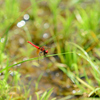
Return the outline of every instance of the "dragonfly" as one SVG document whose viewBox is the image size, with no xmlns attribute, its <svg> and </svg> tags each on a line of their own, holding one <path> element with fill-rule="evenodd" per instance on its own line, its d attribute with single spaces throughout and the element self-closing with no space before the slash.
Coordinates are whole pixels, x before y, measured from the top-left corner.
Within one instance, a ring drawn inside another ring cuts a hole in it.
<svg viewBox="0 0 100 100">
<path fill-rule="evenodd" d="M 44 47 L 40 47 L 34 44 L 29 41 L 26 41 L 29 43 L 36 48 L 37 48 L 37 53 L 39 53 L 39 56 L 42 52 L 45 57 L 46 55 L 48 52 L 49 51 L 44 49 L 46 48 L 43 46 Z"/>
</svg>

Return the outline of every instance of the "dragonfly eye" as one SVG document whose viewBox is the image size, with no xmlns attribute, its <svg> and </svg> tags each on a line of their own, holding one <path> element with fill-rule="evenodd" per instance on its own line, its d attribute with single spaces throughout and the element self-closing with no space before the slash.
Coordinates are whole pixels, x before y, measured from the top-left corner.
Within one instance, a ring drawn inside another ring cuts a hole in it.
<svg viewBox="0 0 100 100">
<path fill-rule="evenodd" d="M 48 50 L 47 50 L 44 52 L 48 53 Z"/>
</svg>

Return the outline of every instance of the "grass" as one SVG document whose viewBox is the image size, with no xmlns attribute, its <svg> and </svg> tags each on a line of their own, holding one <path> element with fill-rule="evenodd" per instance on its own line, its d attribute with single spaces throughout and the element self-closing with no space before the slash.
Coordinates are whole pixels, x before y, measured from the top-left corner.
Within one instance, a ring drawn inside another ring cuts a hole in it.
<svg viewBox="0 0 100 100">
<path fill-rule="evenodd" d="M 31 4 L 31 6 L 21 13 L 20 10 L 20 6 L 19 8 L 20 3 L 16 0 L 12 0 L 10 1 L 6 0 L 5 2 L 0 9 L 1 10 L 0 17 L 1 17 L 0 24 L 0 33 L 1 31 L 0 38 L 0 74 L 1 72 L 0 81 L 0 100 L 8 99 L 12 100 L 19 99 L 19 100 L 26 99 L 32 100 L 34 98 L 33 97 L 30 93 L 31 87 L 30 89 L 31 80 L 27 86 L 21 81 L 21 73 L 19 72 L 20 68 L 15 71 L 15 67 L 16 65 L 26 63 L 28 68 L 28 66 L 33 66 L 33 63 L 37 61 L 38 57 L 32 57 L 32 55 L 35 49 L 32 48 L 32 46 L 28 45 L 27 40 L 34 42 L 36 44 L 41 45 L 45 44 L 49 45 L 53 45 L 54 46 L 53 50 L 51 47 L 51 54 L 48 54 L 46 58 L 51 59 L 51 57 L 58 56 L 60 60 L 59 64 L 55 64 L 59 62 L 55 60 L 54 66 L 57 66 L 63 73 L 64 74 L 70 78 L 71 82 L 75 84 L 79 91 L 72 95 L 78 95 L 76 94 L 83 95 L 85 98 L 84 93 L 87 93 L 87 97 L 100 97 L 100 70 L 99 65 L 100 65 L 99 61 L 100 57 L 99 49 L 100 27 L 100 20 L 99 22 L 100 14 L 100 10 L 98 9 L 100 5 L 99 1 L 94 1 L 95 3 L 90 2 L 90 4 L 84 3 L 84 0 L 80 2 L 69 2 L 72 4 L 67 6 L 65 1 L 57 0 L 54 1 L 50 0 L 49 1 L 43 0 L 36 2 L 36 0 L 30 0 Z M 37 81 L 35 84 L 35 92 L 37 99 L 38 100 L 48 100 L 51 96 L 52 93 L 55 88 L 53 87 L 46 90 L 40 95 L 38 90 L 39 88 L 39 83 L 40 83 L 43 76 L 41 73 L 38 77 Z M 26 25 L 21 28 L 20 29 L 16 27 L 16 24 L 26 12 L 28 12 L 30 16 L 30 20 L 25 23 L 28 25 Z M 49 33 L 49 38 L 46 39 L 42 37 L 45 32 Z M 20 39 L 24 39 L 24 43 L 18 45 Z M 46 22 L 49 26 L 49 27 L 45 29 L 44 25 Z M 16 44 L 16 48 L 21 50 L 17 51 L 19 53 L 15 53 L 16 50 L 14 48 Z M 10 75 L 12 72 L 12 79 L 9 83 Z M 47 63 L 47 67 L 53 63 L 51 62 Z M 47 3 L 45 7 L 39 5 Z M 22 83 L 22 87 L 18 84 L 21 82 Z M 56 100 L 56 98 L 52 98 L 52 100 Z M 66 65 L 63 68 L 62 64 Z M 13 41 L 15 44 L 13 45 L 12 46 Z M 41 59 L 44 57 L 40 57 L 39 59 Z M 84 7 L 81 5 L 85 5 Z M 15 64 L 12 62 L 16 62 Z M 69 98 L 68 96 L 65 98 Z M 27 58 L 24 60 L 22 59 Z M 31 63 L 29 62 L 34 61 Z M 16 31 L 17 29 L 18 33 Z M 11 51 L 9 50 L 12 49 Z M 3 78 L 2 76 L 3 73 Z"/>
<path fill-rule="evenodd" d="M 2 24 L 4 25 L 0 24 L 0 29 L 1 31 L 5 31 L 6 28 L 7 30 L 7 26 L 8 28 L 10 24 L 13 23 L 16 18 L 18 18 L 19 14 L 20 14 L 18 6 L 19 6 L 19 2 L 18 4 L 17 0 L 11 0 L 9 3 L 9 0 L 6 0 L 5 3 L 5 5 L 4 3 L 0 9 L 1 11 L 0 18 L 1 16 L 0 22 L 4 23 Z M 11 5 L 12 3 L 12 7 Z M 9 8 L 9 9 L 8 10 L 8 8 Z M 3 9 L 3 10 L 2 11 L 2 9 Z M 8 22 L 8 20 L 9 20 L 9 21 Z"/>
<path fill-rule="evenodd" d="M 53 90 L 53 88 L 51 89 L 47 92 L 47 91 L 44 92 L 40 98 L 39 99 L 39 95 L 36 91 L 37 100 L 48 100 Z M 52 100 L 56 100 L 56 98 L 52 98 L 54 99 L 50 99 Z"/>
</svg>

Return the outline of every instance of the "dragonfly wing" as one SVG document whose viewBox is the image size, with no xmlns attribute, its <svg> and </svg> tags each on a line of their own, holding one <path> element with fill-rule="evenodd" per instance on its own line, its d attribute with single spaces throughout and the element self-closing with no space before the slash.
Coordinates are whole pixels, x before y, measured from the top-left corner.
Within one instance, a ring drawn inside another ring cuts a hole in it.
<svg viewBox="0 0 100 100">
<path fill-rule="evenodd" d="M 40 51 L 38 48 L 37 51 L 38 56 Z"/>
<path fill-rule="evenodd" d="M 44 55 L 43 54 L 43 52 L 39 49 L 37 49 L 37 54 L 40 56 Z"/>
<path fill-rule="evenodd" d="M 43 56 L 43 52 L 39 49 L 37 49 L 38 59 L 38 63 L 39 61 L 41 56 Z"/>
</svg>

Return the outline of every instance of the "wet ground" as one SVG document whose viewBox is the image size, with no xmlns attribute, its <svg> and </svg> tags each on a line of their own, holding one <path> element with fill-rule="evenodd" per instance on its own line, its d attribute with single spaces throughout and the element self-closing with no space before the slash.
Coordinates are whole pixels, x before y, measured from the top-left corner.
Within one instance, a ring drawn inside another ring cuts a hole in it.
<svg viewBox="0 0 100 100">
<path fill-rule="evenodd" d="M 29 67 L 31 66 L 27 66 L 24 62 L 24 65 L 23 63 L 20 70 L 21 76 L 21 81 L 24 82 L 25 85 L 28 85 L 31 80 L 31 82 L 29 86 L 30 90 L 31 88 L 30 93 L 34 99 L 33 100 L 37 99 L 33 97 L 36 97 L 35 92 L 35 84 L 38 79 L 40 75 L 41 74 L 43 73 L 42 77 L 39 83 L 39 86 L 37 91 L 41 94 L 42 93 L 48 89 L 52 88 L 53 87 L 54 87 L 53 92 L 51 96 L 51 98 L 56 97 L 57 99 L 60 98 L 70 95 L 74 95 L 72 94 L 77 90 L 78 92 L 78 90 L 74 83 L 72 83 L 72 81 L 60 70 L 56 67 L 54 68 L 53 64 L 50 68 L 47 68 L 47 66 L 41 64 L 41 66 L 37 67 L 33 65 L 34 66 Z M 25 76 L 27 75 L 26 74 L 30 76 L 26 77 Z M 73 97 L 74 96 L 70 97 L 73 98 Z M 52 67 L 53 65 L 53 69 Z"/>
</svg>

